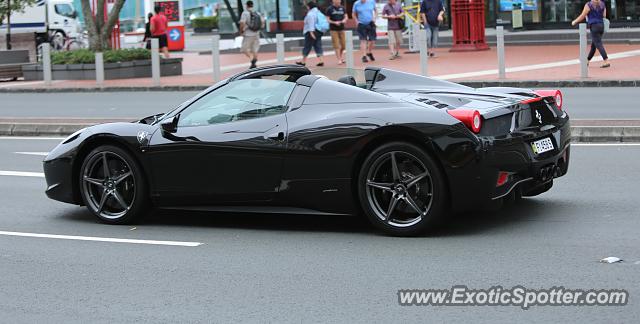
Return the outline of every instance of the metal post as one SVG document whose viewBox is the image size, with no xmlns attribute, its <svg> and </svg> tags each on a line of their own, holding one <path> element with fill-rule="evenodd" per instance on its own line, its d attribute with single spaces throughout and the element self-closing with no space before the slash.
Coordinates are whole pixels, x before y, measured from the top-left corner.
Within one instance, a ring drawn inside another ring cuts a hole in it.
<svg viewBox="0 0 640 324">
<path fill-rule="evenodd" d="M 102 86 L 104 82 L 104 70 L 103 57 L 103 53 L 99 52 L 98 52 L 96 53 L 95 54 L 95 70 L 96 82 L 98 86 Z"/>
<path fill-rule="evenodd" d="M 44 84 L 47 85 L 51 85 L 52 81 L 51 61 L 50 52 L 50 44 L 48 43 L 43 43 L 42 46 L 42 52 L 43 72 L 43 76 Z"/>
<path fill-rule="evenodd" d="M 504 32 L 503 26 L 497 26 L 496 29 L 497 45 L 498 65 L 499 75 L 499 79 L 503 79 L 506 77 L 505 58 Z"/>
<path fill-rule="evenodd" d="M 350 70 L 354 68 L 353 44 L 353 34 L 351 30 L 350 30 L 345 31 L 346 50 L 345 48 L 346 63 L 346 67 Z"/>
<path fill-rule="evenodd" d="M 421 75 L 426 76 L 428 75 L 428 56 L 427 35 L 427 31 L 426 29 L 424 30 L 420 30 L 419 35 L 419 43 L 420 59 Z"/>
<path fill-rule="evenodd" d="M 580 74 L 581 78 L 588 78 L 587 53 L 587 41 L 586 37 L 587 31 L 585 22 L 579 24 L 580 50 L 580 54 L 579 58 L 580 64 Z"/>
<path fill-rule="evenodd" d="M 159 46 L 159 42 L 158 38 L 152 38 L 151 41 L 151 51 L 152 71 L 152 75 L 153 85 L 158 86 L 160 85 L 160 67 Z"/>
<path fill-rule="evenodd" d="M 11 40 L 11 0 L 7 0 L 7 15 L 6 13 L 7 18 L 7 22 L 6 26 L 7 30 L 6 35 L 6 47 L 7 51 L 12 49 Z"/>
<path fill-rule="evenodd" d="M 285 60 L 284 39 L 284 35 L 280 33 L 276 35 L 276 42 L 277 62 L 279 64 L 284 64 Z"/>
<path fill-rule="evenodd" d="M 213 78 L 214 82 L 217 82 L 221 80 L 220 54 L 220 44 L 219 46 L 220 39 L 220 35 L 213 35 L 212 40 L 212 60 Z"/>
</svg>

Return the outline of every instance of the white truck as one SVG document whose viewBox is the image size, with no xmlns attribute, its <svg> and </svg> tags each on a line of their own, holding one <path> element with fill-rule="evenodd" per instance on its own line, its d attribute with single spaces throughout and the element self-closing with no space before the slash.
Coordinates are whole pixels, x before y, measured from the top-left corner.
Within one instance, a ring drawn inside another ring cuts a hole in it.
<svg viewBox="0 0 640 324">
<path fill-rule="evenodd" d="M 12 12 L 10 19 L 10 29 L 11 35 L 27 33 L 35 33 L 39 43 L 50 39 L 52 47 L 61 46 L 64 44 L 66 38 L 76 38 L 78 35 L 79 27 L 77 18 L 78 14 L 73 5 L 73 0 L 39 0 L 31 6 L 24 8 L 24 12 Z M 0 34 L 6 35 L 8 29 L 6 17 L 0 26 Z"/>
</svg>

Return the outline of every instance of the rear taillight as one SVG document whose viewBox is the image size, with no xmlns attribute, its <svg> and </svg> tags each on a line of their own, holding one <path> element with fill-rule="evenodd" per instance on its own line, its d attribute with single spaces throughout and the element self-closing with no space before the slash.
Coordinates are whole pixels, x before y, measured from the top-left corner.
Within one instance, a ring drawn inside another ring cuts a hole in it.
<svg viewBox="0 0 640 324">
<path fill-rule="evenodd" d="M 499 187 L 503 185 L 508 182 L 510 176 L 510 172 L 500 171 L 497 178 L 496 187 Z"/>
<path fill-rule="evenodd" d="M 538 96 L 543 97 L 552 97 L 554 100 L 556 104 L 559 109 L 562 109 L 563 101 L 563 96 L 561 91 L 559 90 L 537 90 L 535 91 L 534 91 Z"/>
<path fill-rule="evenodd" d="M 471 131 L 475 133 L 479 133 L 482 125 L 482 118 L 478 110 L 462 109 L 454 109 L 452 110 L 446 110 L 450 115 L 459 120 L 468 127 Z"/>
</svg>

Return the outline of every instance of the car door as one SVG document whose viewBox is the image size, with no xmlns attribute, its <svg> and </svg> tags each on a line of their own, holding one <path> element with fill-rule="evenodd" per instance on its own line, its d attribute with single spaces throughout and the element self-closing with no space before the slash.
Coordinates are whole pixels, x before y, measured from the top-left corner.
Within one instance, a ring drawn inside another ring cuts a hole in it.
<svg viewBox="0 0 640 324">
<path fill-rule="evenodd" d="M 208 205 L 268 201 L 273 199 L 279 187 L 286 141 L 287 124 L 285 115 L 287 101 L 295 86 L 293 82 L 265 79 L 245 79 L 231 82 L 201 97 L 177 114 L 176 129 L 172 132 L 160 130 L 151 137 L 147 152 L 154 177 L 153 192 L 162 205 Z"/>
</svg>

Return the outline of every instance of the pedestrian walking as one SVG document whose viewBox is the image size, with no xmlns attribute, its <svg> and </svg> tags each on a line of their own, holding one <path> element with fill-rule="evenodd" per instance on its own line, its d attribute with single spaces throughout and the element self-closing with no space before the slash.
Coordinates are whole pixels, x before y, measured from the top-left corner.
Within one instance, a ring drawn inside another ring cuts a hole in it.
<svg viewBox="0 0 640 324">
<path fill-rule="evenodd" d="M 243 37 L 241 48 L 241 52 L 245 54 L 250 60 L 250 68 L 257 68 L 258 54 L 260 43 L 259 35 L 260 31 L 264 26 L 264 21 L 262 17 L 258 12 L 254 11 L 253 5 L 254 7 L 253 1 L 249 0 L 245 5 L 246 10 L 242 14 L 240 20 L 240 32 Z"/>
<path fill-rule="evenodd" d="M 315 2 L 311 1 L 306 4 L 308 10 L 304 20 L 303 35 L 304 33 L 304 46 L 302 52 L 303 56 L 301 61 L 295 63 L 299 65 L 306 66 L 307 58 L 312 48 L 313 48 L 319 61 L 315 66 L 324 66 L 323 57 L 323 52 L 321 40 L 323 33 L 329 29 L 327 18 L 320 12 Z"/>
<path fill-rule="evenodd" d="M 402 6 L 395 0 L 389 0 L 387 4 L 383 7 L 382 18 L 387 19 L 388 21 L 388 43 L 391 54 L 388 60 L 393 60 L 400 57 L 399 52 L 403 39 L 402 34 L 404 27 L 404 12 Z"/>
<path fill-rule="evenodd" d="M 145 25 L 145 31 L 143 41 L 144 44 L 146 49 L 151 49 L 150 39 L 152 38 L 151 27 L 151 20 L 153 16 L 153 13 L 150 12 L 148 15 L 148 19 Z"/>
<path fill-rule="evenodd" d="M 429 52 L 429 56 L 434 57 L 435 53 L 433 49 L 438 46 L 438 41 L 439 25 L 443 22 L 444 18 L 444 7 L 441 0 L 422 0 L 420 6 L 420 10 L 422 22 L 427 32 L 427 36 L 428 48 L 432 50 Z"/>
<path fill-rule="evenodd" d="M 591 35 L 591 47 L 587 58 L 589 62 L 594 57 L 597 48 L 603 60 L 602 68 L 606 68 L 610 67 L 607 54 L 602 41 L 602 38 L 604 34 L 604 24 L 606 17 L 606 8 L 603 0 L 592 0 L 586 3 L 581 14 L 576 19 L 572 21 L 572 27 L 586 19 L 587 17 L 587 22 Z"/>
<path fill-rule="evenodd" d="M 352 14 L 357 23 L 357 32 L 359 37 L 362 54 L 362 62 L 365 63 L 369 61 L 376 61 L 372 53 L 372 52 L 376 38 L 376 24 L 375 26 L 376 13 L 375 0 L 357 0 L 353 6 Z"/>
<path fill-rule="evenodd" d="M 168 41 L 166 32 L 168 27 L 168 20 L 164 13 L 164 8 L 160 6 L 155 6 L 154 10 L 156 14 L 151 17 L 150 22 L 150 27 L 151 33 L 153 38 L 157 38 L 158 40 L 160 50 L 163 54 L 165 58 L 169 58 Z"/>
<path fill-rule="evenodd" d="M 344 53 L 346 46 L 345 32 L 344 30 L 346 22 L 348 18 L 345 7 L 341 5 L 341 0 L 332 0 L 332 5 L 327 8 L 326 12 L 328 20 L 330 24 L 330 32 L 333 46 L 338 63 L 341 64 L 345 63 L 344 57 Z"/>
</svg>

